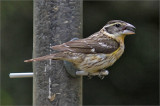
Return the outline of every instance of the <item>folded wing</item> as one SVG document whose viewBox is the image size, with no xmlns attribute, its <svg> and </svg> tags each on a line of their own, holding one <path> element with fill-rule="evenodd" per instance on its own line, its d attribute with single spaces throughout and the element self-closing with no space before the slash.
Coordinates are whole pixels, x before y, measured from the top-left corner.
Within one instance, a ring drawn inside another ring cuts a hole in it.
<svg viewBox="0 0 160 106">
<path fill-rule="evenodd" d="M 91 54 L 100 53 L 109 54 L 113 52 L 119 48 L 119 43 L 113 39 L 112 38 L 104 37 L 105 38 L 97 39 L 93 39 L 89 38 L 76 40 L 67 42 L 60 45 L 52 46 L 51 48 L 58 51 L 67 51 L 75 53 L 80 53 Z"/>
</svg>

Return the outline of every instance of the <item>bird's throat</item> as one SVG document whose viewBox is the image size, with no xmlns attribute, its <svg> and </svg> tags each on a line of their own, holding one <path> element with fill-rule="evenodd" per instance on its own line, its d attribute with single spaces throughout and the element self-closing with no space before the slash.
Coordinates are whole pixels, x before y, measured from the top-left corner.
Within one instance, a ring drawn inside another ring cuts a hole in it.
<svg viewBox="0 0 160 106">
<path fill-rule="evenodd" d="M 124 38 L 125 40 L 126 35 L 122 35 L 114 38 L 119 42 L 124 43 Z"/>
</svg>

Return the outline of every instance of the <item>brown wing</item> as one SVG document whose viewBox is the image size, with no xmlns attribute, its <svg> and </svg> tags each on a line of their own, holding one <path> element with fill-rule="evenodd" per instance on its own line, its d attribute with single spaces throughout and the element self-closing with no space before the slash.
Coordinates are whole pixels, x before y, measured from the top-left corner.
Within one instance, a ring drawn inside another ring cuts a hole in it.
<svg viewBox="0 0 160 106">
<path fill-rule="evenodd" d="M 64 43 L 60 45 L 52 46 L 51 48 L 58 51 L 68 51 L 76 53 L 94 54 L 95 53 L 103 53 L 108 54 L 114 52 L 117 48 L 118 50 L 119 44 L 119 43 L 113 39 L 108 37 L 105 34 L 105 36 L 95 39 L 97 37 L 91 37 L 83 39 L 76 40 L 74 41 L 70 41 L 66 43 Z"/>
</svg>

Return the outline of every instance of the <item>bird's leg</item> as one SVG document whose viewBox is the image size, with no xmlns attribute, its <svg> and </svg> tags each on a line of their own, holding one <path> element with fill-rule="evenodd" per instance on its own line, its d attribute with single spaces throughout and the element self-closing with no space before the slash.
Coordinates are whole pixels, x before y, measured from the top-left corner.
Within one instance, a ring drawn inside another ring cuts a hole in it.
<svg viewBox="0 0 160 106">
<path fill-rule="evenodd" d="M 104 69 L 100 71 L 98 76 L 101 80 L 105 78 L 106 75 L 103 73 L 107 73 L 107 76 L 109 72 L 107 72 L 109 71 Z"/>
<path fill-rule="evenodd" d="M 88 79 L 92 79 L 93 75 L 92 74 L 88 72 Z"/>
</svg>

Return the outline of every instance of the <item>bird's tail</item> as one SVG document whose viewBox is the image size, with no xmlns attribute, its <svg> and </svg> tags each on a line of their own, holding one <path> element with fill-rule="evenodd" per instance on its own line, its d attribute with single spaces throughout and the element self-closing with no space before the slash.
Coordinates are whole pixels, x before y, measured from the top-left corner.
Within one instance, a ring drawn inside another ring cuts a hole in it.
<svg viewBox="0 0 160 106">
<path fill-rule="evenodd" d="M 49 55 L 48 55 L 36 58 L 32 59 L 26 60 L 23 62 L 28 62 L 39 61 L 51 59 L 56 60 L 61 58 L 63 56 L 59 56 L 61 55 L 57 53 Z"/>
</svg>

